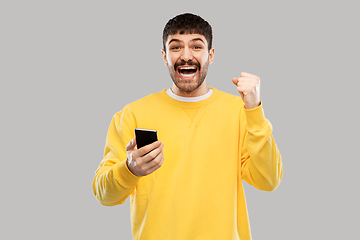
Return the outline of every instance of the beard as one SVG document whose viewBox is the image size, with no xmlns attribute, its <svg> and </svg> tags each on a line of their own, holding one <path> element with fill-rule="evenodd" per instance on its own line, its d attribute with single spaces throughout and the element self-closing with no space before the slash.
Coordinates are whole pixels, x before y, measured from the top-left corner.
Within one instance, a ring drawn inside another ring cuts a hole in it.
<svg viewBox="0 0 360 240">
<path fill-rule="evenodd" d="M 176 87 L 180 89 L 183 92 L 189 93 L 194 91 L 200 87 L 202 85 L 206 78 L 208 70 L 209 62 L 209 57 L 202 67 L 197 61 L 184 61 L 184 60 L 176 62 L 173 66 L 168 65 L 168 68 L 170 76 Z M 200 73 L 198 78 L 195 79 L 197 80 L 186 80 L 180 79 L 179 74 L 177 71 L 178 67 L 184 65 L 193 65 L 197 66 L 198 72 Z"/>
</svg>

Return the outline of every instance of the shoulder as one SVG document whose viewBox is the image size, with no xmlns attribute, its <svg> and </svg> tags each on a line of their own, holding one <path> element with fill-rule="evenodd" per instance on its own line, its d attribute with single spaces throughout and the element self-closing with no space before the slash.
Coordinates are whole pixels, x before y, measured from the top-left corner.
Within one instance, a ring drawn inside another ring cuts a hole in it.
<svg viewBox="0 0 360 240">
<path fill-rule="evenodd" d="M 240 96 L 231 94 L 214 88 L 212 88 L 217 95 L 217 99 L 216 97 L 217 102 L 226 104 L 231 105 L 241 106 L 244 104 Z"/>
<path fill-rule="evenodd" d="M 134 108 L 144 107 L 158 103 L 162 101 L 161 92 L 157 92 L 159 93 L 154 93 L 137 100 L 133 102 L 128 104 L 127 107 Z"/>
<path fill-rule="evenodd" d="M 124 106 L 122 110 L 116 113 L 116 115 L 120 116 L 129 115 L 133 115 L 134 113 L 135 112 L 140 111 L 144 111 L 149 108 L 153 108 L 154 106 L 158 106 L 163 100 L 160 93 L 166 90 L 162 90 L 161 92 L 151 94 L 139 99 Z"/>
</svg>

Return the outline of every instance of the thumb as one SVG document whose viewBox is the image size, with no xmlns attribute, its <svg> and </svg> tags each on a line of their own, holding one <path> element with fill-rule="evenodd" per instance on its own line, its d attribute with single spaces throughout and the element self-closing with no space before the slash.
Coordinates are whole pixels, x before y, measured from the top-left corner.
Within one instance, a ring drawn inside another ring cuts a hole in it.
<svg viewBox="0 0 360 240">
<path fill-rule="evenodd" d="M 233 84 L 237 86 L 239 79 L 240 78 L 233 78 L 232 80 Z"/>
<path fill-rule="evenodd" d="M 135 149 L 136 143 L 136 137 L 135 137 L 127 144 L 126 149 L 126 151 L 133 150 Z"/>
</svg>

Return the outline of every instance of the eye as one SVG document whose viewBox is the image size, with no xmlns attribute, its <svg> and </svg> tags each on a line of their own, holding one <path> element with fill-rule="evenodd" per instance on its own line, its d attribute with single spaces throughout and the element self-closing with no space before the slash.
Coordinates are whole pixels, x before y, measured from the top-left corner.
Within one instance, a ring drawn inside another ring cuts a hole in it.
<svg viewBox="0 0 360 240">
<path fill-rule="evenodd" d="M 200 46 L 196 46 L 193 48 L 198 50 L 203 48 Z"/>
<path fill-rule="evenodd" d="M 173 50 L 179 50 L 181 48 L 178 46 L 174 46 L 169 49 Z"/>
</svg>

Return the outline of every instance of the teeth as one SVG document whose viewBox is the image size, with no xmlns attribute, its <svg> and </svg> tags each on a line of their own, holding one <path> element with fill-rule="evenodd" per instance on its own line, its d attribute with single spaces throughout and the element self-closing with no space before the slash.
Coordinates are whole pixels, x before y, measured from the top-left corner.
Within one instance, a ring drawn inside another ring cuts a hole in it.
<svg viewBox="0 0 360 240">
<path fill-rule="evenodd" d="M 186 77 L 190 77 L 196 74 L 197 73 L 189 74 L 180 73 L 180 75 Z"/>
<path fill-rule="evenodd" d="M 184 70 L 192 69 L 196 69 L 196 67 L 179 67 L 179 69 Z"/>
</svg>

